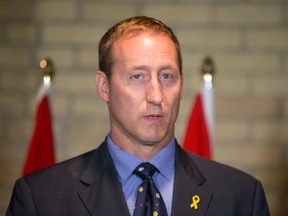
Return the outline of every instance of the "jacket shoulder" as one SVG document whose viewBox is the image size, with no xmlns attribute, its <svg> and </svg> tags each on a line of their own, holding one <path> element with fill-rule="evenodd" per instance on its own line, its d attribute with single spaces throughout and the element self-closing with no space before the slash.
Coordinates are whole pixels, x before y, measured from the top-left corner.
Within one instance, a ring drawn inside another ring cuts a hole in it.
<svg viewBox="0 0 288 216">
<path fill-rule="evenodd" d="M 25 181 L 29 181 L 35 179 L 39 179 L 43 178 L 44 179 L 48 178 L 50 179 L 54 177 L 57 178 L 64 176 L 70 177 L 71 176 L 80 176 L 85 168 L 88 164 L 92 157 L 95 152 L 95 150 L 93 150 L 75 157 L 58 163 L 45 168 L 28 175 L 23 178 L 27 180 Z"/>
</svg>

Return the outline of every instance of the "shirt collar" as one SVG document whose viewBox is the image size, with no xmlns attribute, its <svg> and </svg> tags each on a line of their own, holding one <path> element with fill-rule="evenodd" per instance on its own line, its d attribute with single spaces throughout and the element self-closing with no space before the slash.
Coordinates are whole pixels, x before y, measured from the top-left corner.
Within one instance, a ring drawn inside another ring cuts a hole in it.
<svg viewBox="0 0 288 216">
<path fill-rule="evenodd" d="M 125 180 L 131 175 L 133 171 L 139 164 L 143 162 L 147 162 L 135 156 L 124 151 L 117 146 L 113 143 L 109 135 L 108 134 L 107 138 L 107 142 L 108 148 L 117 170 L 118 174 L 119 175 L 121 179 Z M 152 158 L 148 161 L 152 164 L 159 170 L 160 174 L 164 176 L 167 180 L 171 179 L 173 174 L 175 159 L 175 138 L 173 138 L 165 147 Z"/>
</svg>

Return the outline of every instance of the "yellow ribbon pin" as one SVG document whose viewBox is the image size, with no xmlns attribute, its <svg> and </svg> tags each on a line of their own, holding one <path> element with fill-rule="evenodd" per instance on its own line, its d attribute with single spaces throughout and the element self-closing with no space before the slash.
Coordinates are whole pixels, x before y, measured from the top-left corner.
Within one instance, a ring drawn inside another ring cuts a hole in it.
<svg viewBox="0 0 288 216">
<path fill-rule="evenodd" d="M 198 205 L 197 205 L 200 201 L 200 197 L 198 195 L 194 195 L 192 198 L 192 203 L 190 204 L 190 208 L 195 208 L 196 211 L 198 209 Z"/>
</svg>

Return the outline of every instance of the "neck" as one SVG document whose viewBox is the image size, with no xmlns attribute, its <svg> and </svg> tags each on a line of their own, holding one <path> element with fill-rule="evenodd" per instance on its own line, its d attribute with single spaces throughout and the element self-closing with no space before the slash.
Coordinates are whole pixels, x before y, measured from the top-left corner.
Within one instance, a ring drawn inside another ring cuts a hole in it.
<svg viewBox="0 0 288 216">
<path fill-rule="evenodd" d="M 167 145 L 168 145 L 173 136 L 170 137 L 162 140 L 163 141 L 157 142 L 139 142 L 129 139 L 124 139 L 123 136 L 120 140 L 119 137 L 112 133 L 112 130 L 110 133 L 110 137 L 113 143 L 123 150 L 130 154 L 134 155 L 139 158 L 145 161 L 147 161 L 151 159 Z"/>
</svg>

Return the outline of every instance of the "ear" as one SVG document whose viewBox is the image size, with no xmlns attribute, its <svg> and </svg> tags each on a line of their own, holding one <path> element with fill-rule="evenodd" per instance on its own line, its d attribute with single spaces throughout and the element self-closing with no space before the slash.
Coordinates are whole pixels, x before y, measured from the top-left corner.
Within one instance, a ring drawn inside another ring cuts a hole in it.
<svg viewBox="0 0 288 216">
<path fill-rule="evenodd" d="M 109 85 L 107 77 L 105 73 L 101 71 L 97 71 L 95 77 L 96 86 L 99 97 L 105 102 L 109 102 Z"/>
</svg>

